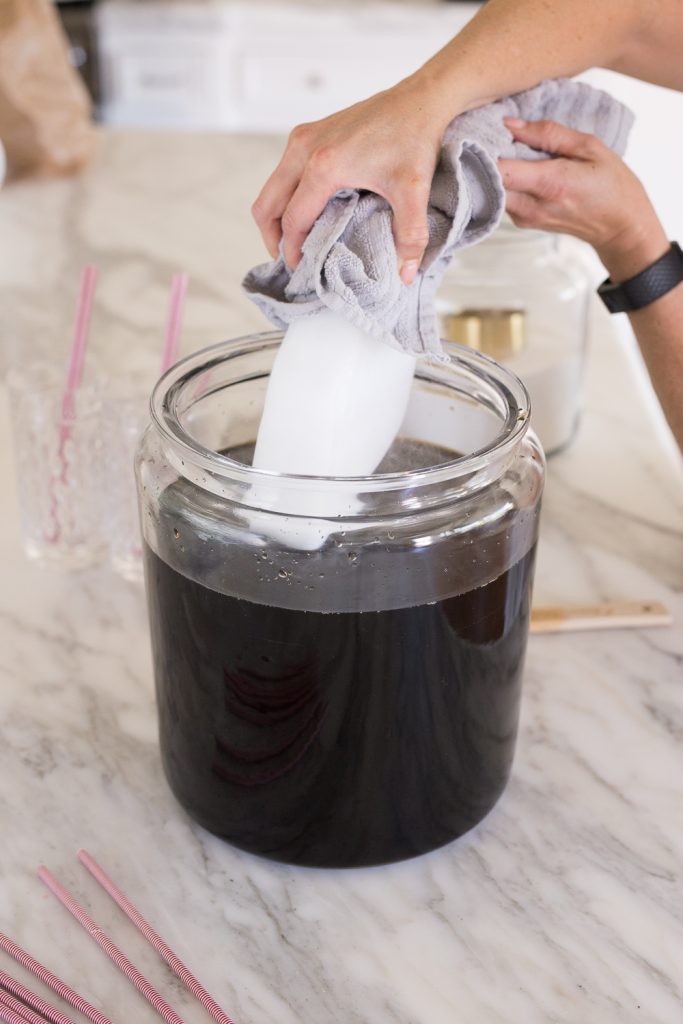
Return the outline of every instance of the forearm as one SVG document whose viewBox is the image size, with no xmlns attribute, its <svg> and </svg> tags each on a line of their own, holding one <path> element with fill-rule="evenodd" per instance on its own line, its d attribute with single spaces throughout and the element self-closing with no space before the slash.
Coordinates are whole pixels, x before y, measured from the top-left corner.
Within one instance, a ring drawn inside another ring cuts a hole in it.
<svg viewBox="0 0 683 1024">
<path fill-rule="evenodd" d="M 574 75 L 594 66 L 609 67 L 657 81 L 657 75 L 667 62 L 662 49 L 671 48 L 675 74 L 681 75 L 680 48 L 683 44 L 683 0 L 490 0 L 467 26 L 413 77 L 425 87 L 424 92 L 434 99 L 434 114 L 446 123 L 454 110 L 470 109 L 495 99 L 533 86 L 543 79 Z M 651 36 L 659 57 L 652 60 L 649 76 L 647 53 Z"/>
<path fill-rule="evenodd" d="M 673 434 L 683 452 L 683 284 L 679 284 L 664 296 L 647 306 L 628 315 L 654 388 Z M 669 244 L 661 224 L 654 218 L 652 223 L 637 241 L 613 245 L 610 249 L 599 254 L 613 281 L 619 282 L 632 277 L 665 253 Z"/>
<path fill-rule="evenodd" d="M 592 245 L 614 284 L 620 284 L 636 276 L 659 260 L 670 248 L 669 240 L 643 185 L 623 161 L 596 138 L 551 122 L 527 122 L 506 118 L 506 124 L 516 140 L 553 155 L 556 159 L 538 161 L 500 160 L 499 165 L 507 193 L 507 209 L 516 225 L 574 235 Z M 649 305 L 629 315 L 654 387 L 679 446 L 683 449 L 683 283 Z"/>
<path fill-rule="evenodd" d="M 671 430 L 683 453 L 683 284 L 679 284 L 676 288 L 647 307 L 629 315 L 630 320 L 653 385 Z"/>
</svg>

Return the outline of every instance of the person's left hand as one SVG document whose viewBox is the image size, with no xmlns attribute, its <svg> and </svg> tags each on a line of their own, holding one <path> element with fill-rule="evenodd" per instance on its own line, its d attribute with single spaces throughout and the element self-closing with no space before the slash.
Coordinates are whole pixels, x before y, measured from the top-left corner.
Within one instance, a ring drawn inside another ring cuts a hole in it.
<svg viewBox="0 0 683 1024">
<path fill-rule="evenodd" d="M 507 195 L 506 207 L 514 224 L 573 235 L 591 243 L 614 280 L 622 280 L 636 273 L 666 251 L 667 239 L 643 185 L 622 160 L 596 137 L 570 129 L 553 121 L 526 122 L 508 117 L 504 122 L 515 139 L 555 158 L 536 161 L 500 159 L 499 165 Z"/>
</svg>

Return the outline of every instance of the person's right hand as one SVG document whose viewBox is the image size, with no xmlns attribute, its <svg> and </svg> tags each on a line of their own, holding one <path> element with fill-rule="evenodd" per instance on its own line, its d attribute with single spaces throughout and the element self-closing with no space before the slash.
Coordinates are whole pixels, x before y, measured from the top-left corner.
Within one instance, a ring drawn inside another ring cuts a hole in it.
<svg viewBox="0 0 683 1024">
<path fill-rule="evenodd" d="M 253 205 L 252 212 L 272 257 L 276 258 L 280 241 L 284 236 L 284 254 L 287 265 L 293 269 L 300 261 L 302 244 L 330 197 L 343 188 L 369 190 L 385 198 L 393 209 L 395 238 L 401 278 L 408 285 L 414 280 L 428 241 L 427 205 L 444 129 L 451 118 L 429 104 L 428 95 L 409 79 L 394 87 L 319 121 L 298 126 L 291 132 L 283 157 Z"/>
<path fill-rule="evenodd" d="M 551 121 L 526 122 L 517 118 L 505 118 L 504 122 L 516 140 L 554 157 L 537 161 L 501 159 L 498 163 L 507 193 L 506 207 L 515 225 L 569 234 L 584 240 L 593 246 L 614 281 L 626 280 L 663 254 L 668 246 L 667 237 L 643 185 L 621 158 L 597 138 Z"/>
</svg>

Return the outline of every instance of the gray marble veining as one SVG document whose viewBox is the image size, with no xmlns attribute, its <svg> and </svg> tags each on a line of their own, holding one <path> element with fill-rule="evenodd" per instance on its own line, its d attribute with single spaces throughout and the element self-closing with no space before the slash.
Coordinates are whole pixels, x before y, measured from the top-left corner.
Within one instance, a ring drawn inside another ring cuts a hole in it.
<svg viewBox="0 0 683 1024">
<path fill-rule="evenodd" d="M 77 574 L 40 571 L 21 555 L 6 402 L 0 391 L 1 556 L 0 624 L 0 927 L 103 1008 L 116 1021 L 152 1022 L 154 1014 L 35 879 L 35 867 L 45 860 L 191 1023 L 208 1019 L 75 861 L 81 844 L 103 863 L 239 1024 L 598 1024 L 678 1024 L 683 1018 L 683 761 L 683 495 L 679 464 L 649 399 L 630 337 L 597 313 L 582 427 L 573 446 L 550 462 L 536 593 L 539 602 L 649 597 L 666 601 L 676 618 L 671 629 L 531 638 L 528 655 L 522 723 L 512 782 L 498 806 L 474 832 L 450 847 L 407 864 L 345 873 L 295 870 L 243 855 L 194 826 L 170 795 L 159 765 L 152 679 L 143 594 L 104 567 Z M 186 350 L 266 326 L 240 291 L 241 272 L 264 255 L 248 207 L 281 151 L 277 138 L 107 134 L 96 165 L 80 179 L 20 185 L 0 190 L 0 368 L 39 353 L 66 353 L 78 269 L 90 259 L 102 267 L 93 328 L 93 355 L 107 373 L 143 367 L 157 358 L 170 274 L 181 266 L 192 276 L 183 343 Z"/>
</svg>

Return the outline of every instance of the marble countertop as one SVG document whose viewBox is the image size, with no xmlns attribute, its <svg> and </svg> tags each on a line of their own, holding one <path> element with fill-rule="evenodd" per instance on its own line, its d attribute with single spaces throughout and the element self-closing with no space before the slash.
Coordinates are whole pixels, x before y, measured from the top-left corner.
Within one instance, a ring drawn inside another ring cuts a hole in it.
<svg viewBox="0 0 683 1024">
<path fill-rule="evenodd" d="M 678 1024 L 683 1018 L 683 767 L 683 491 L 679 462 L 651 398 L 629 334 L 596 312 L 583 424 L 573 446 L 550 461 L 535 596 L 545 603 L 632 597 L 664 600 L 676 618 L 673 628 L 530 638 L 521 728 L 512 781 L 495 810 L 469 836 L 437 853 L 398 866 L 343 873 L 291 869 L 242 854 L 197 828 L 174 801 L 161 773 L 143 593 L 103 567 L 76 574 L 41 571 L 21 554 L 6 403 L 0 389 L 1 558 L 0 616 L 0 928 L 101 1006 L 114 1021 L 152 1022 L 157 1017 L 38 883 L 34 869 L 43 861 L 80 895 L 93 914 L 191 1023 L 207 1019 L 75 861 L 82 845 L 102 862 L 239 1024 L 636 1024 Z M 78 179 L 0 189 L 0 370 L 30 355 L 66 352 L 78 269 L 92 259 L 102 267 L 93 326 L 93 355 L 109 372 L 138 367 L 158 355 L 170 275 L 181 266 L 192 276 L 183 344 L 186 350 L 264 326 L 260 315 L 240 292 L 241 273 L 264 254 L 247 208 L 281 150 L 278 138 L 107 133 L 95 167 Z"/>
</svg>

